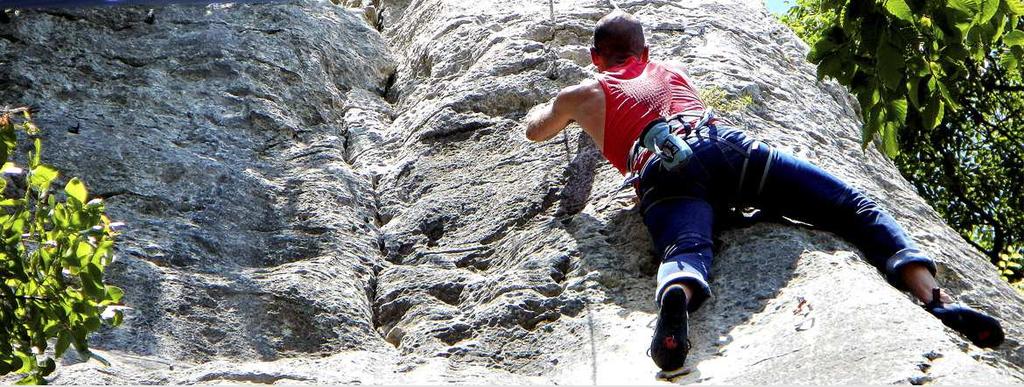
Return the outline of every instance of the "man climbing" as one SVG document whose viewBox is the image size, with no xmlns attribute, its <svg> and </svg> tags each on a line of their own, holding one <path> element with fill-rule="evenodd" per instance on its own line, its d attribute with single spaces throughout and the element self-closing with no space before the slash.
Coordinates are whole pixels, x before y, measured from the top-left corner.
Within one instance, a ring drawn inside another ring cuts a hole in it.
<svg viewBox="0 0 1024 387">
<path fill-rule="evenodd" d="M 931 313 L 981 347 L 995 347 L 1003 341 L 1003 332 L 998 320 L 965 306 L 953 304 L 935 280 L 935 263 L 918 249 L 893 218 L 863 194 L 818 167 L 755 140 L 713 118 L 680 64 L 649 60 L 642 27 L 636 18 L 617 9 L 597 22 L 590 56 L 600 74 L 595 79 L 561 90 L 551 103 L 535 107 L 526 119 L 526 138 L 540 142 L 551 138 L 575 121 L 589 134 L 605 156 L 637 190 L 643 220 L 661 257 L 655 299 L 660 309 L 650 354 L 667 378 L 680 373 L 690 345 L 687 339 L 687 314 L 696 310 L 712 293 L 707 280 L 712 260 L 712 225 L 716 218 L 730 209 L 752 207 L 808 223 L 837 234 L 858 245 L 869 262 L 883 271 L 891 284 L 916 296 Z"/>
</svg>

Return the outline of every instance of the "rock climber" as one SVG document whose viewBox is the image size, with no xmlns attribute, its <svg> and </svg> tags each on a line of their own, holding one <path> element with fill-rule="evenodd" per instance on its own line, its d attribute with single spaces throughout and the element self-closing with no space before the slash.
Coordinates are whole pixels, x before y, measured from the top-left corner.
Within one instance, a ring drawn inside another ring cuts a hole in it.
<svg viewBox="0 0 1024 387">
<path fill-rule="evenodd" d="M 715 118 L 699 96 L 698 91 L 680 63 L 650 60 L 641 23 L 633 16 L 618 9 L 600 19 L 595 26 L 590 56 L 599 73 L 595 78 L 561 90 L 551 102 L 534 107 L 526 118 L 526 137 L 532 141 L 547 141 L 575 121 L 591 136 L 605 157 L 623 174 L 639 195 L 639 208 L 662 262 L 658 269 L 655 301 L 660 309 L 649 353 L 665 378 L 680 374 L 690 345 L 687 336 L 687 314 L 697 310 L 712 292 L 707 279 L 712 261 L 712 224 L 731 208 L 755 208 L 814 225 L 855 243 L 869 262 L 884 272 L 888 281 L 897 288 L 910 291 L 930 313 L 980 347 L 997 347 L 1005 338 L 1000 324 L 994 318 L 962 305 L 952 303 L 948 295 L 940 289 L 935 278 L 936 264 L 910 240 L 894 219 L 862 193 L 822 169 L 755 139 Z"/>
</svg>

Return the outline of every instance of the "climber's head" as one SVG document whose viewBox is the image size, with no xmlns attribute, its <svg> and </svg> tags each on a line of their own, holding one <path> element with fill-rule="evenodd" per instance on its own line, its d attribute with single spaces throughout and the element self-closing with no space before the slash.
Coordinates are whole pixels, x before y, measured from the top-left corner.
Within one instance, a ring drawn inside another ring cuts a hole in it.
<svg viewBox="0 0 1024 387">
<path fill-rule="evenodd" d="M 592 60 L 599 72 L 624 63 L 631 56 L 645 62 L 648 58 L 648 48 L 645 43 L 644 35 L 642 26 L 638 19 L 626 12 L 616 9 L 599 20 L 595 26 L 593 47 L 590 49 Z"/>
</svg>

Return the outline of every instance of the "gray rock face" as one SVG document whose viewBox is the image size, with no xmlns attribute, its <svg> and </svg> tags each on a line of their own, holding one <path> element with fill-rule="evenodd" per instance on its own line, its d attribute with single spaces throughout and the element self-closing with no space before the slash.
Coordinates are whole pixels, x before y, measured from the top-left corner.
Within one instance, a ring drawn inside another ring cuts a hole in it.
<svg viewBox="0 0 1024 387">
<path fill-rule="evenodd" d="M 345 163 L 346 122 L 355 110 L 349 107 L 351 90 L 380 90 L 393 67 L 382 40 L 358 18 L 342 8 L 312 3 L 270 7 L 223 6 L 158 9 L 151 25 L 145 21 L 147 10 L 118 8 L 27 13 L 4 25 L 4 100 L 39 106 L 39 124 L 47 129 L 44 145 L 47 157 L 68 175 L 86 177 L 93 193 L 109 200 L 112 217 L 130 223 L 110 279 L 132 290 L 128 303 L 135 309 L 125 327 L 97 337 L 98 346 L 188 361 L 205 361 L 226 356 L 268 360 L 287 355 L 379 347 L 384 343 L 375 332 L 366 294 L 373 289 L 379 251 L 372 182 Z"/>
<path fill-rule="evenodd" d="M 23 12 L 0 26 L 0 102 L 39 106 L 38 123 L 46 131 L 44 156 L 69 176 L 82 176 L 95 194 L 107 198 L 112 217 L 129 223 L 108 278 L 125 289 L 130 312 L 123 327 L 95 334 L 91 342 L 112 364 L 111 368 L 67 358 L 53 380 L 58 383 L 318 382 L 323 383 L 652 383 L 656 369 L 645 353 L 652 330 L 655 258 L 630 192 L 617 190 L 621 178 L 577 127 L 547 143 L 527 143 L 520 123 L 526 110 L 592 74 L 587 51 L 594 22 L 612 9 L 606 2 L 556 2 L 553 22 L 546 3 L 516 0 L 328 2 L 305 0 L 279 4 L 158 7 L 149 20 L 146 9 L 118 8 Z M 886 283 L 852 246 L 830 234 L 791 225 L 763 224 L 723 232 L 713 271 L 716 296 L 691 318 L 691 373 L 676 381 L 688 383 L 1008 383 L 1021 381 L 1022 298 L 999 280 L 985 259 L 950 230 L 876 150 L 860 151 L 856 107 L 842 88 L 815 80 L 813 67 L 802 60 L 806 47 L 754 2 L 691 1 L 618 3 L 644 21 L 653 57 L 682 59 L 700 85 L 751 96 L 754 104 L 727 117 L 757 136 L 816 163 L 871 194 L 940 262 L 940 281 L 962 300 L 1000 317 L 1008 330 L 1008 342 L 996 352 L 974 348 Z"/>
</svg>

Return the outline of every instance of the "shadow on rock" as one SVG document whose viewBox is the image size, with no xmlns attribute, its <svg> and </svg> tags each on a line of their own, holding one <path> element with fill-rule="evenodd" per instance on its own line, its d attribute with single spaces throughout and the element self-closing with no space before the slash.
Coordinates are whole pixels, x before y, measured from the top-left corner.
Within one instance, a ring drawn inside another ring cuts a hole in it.
<svg viewBox="0 0 1024 387">
<path fill-rule="evenodd" d="M 559 201 L 556 216 L 576 215 L 584 209 L 592 193 L 598 162 L 602 161 L 602 155 L 591 138 L 581 132 L 576 142 L 577 148 L 565 170 L 563 176 L 565 180 L 565 184 L 559 193 Z M 563 141 L 567 157 L 571 154 L 567 137 L 563 134 Z"/>
<path fill-rule="evenodd" d="M 732 341 L 731 332 L 738 326 L 747 324 L 753 316 L 763 311 L 769 300 L 774 299 L 793 277 L 797 262 L 801 255 L 808 247 L 808 240 L 813 232 L 799 227 L 789 227 L 775 223 L 760 223 L 746 228 L 724 230 L 720 236 L 721 241 L 713 263 L 710 283 L 714 294 L 690 319 L 690 339 L 693 345 L 687 361 L 687 366 L 694 370 L 702 361 L 721 355 L 721 348 Z M 685 376 L 683 380 L 696 380 L 700 378 L 699 372 Z"/>
</svg>

